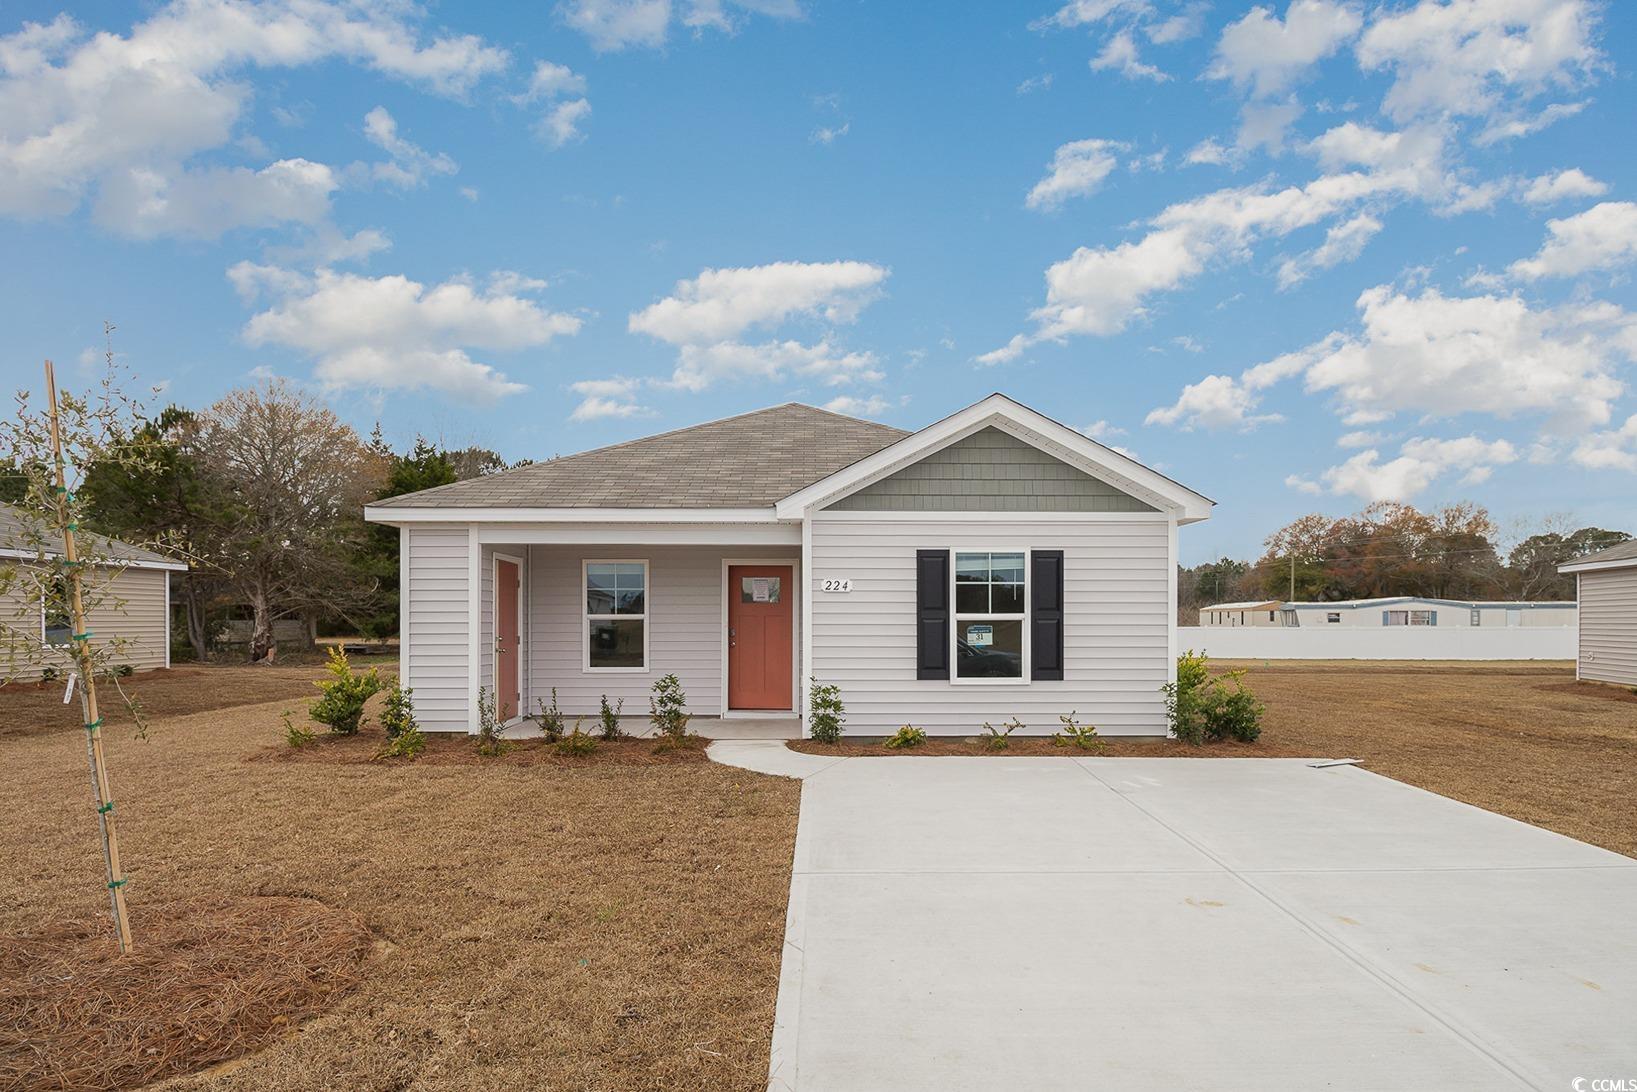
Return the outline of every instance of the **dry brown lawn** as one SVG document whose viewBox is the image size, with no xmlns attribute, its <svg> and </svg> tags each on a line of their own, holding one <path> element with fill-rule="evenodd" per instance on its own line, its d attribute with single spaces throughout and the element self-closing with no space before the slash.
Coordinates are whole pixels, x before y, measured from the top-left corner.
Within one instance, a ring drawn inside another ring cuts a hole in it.
<svg viewBox="0 0 1637 1092">
<path fill-rule="evenodd" d="M 1631 856 L 1637 852 L 1637 696 L 1624 688 L 1575 681 L 1572 664 L 1529 662 L 1486 663 L 1314 661 L 1216 662 L 1213 667 L 1246 669 L 1246 682 L 1268 706 L 1261 740 L 1251 745 L 1227 743 L 1196 748 L 1160 739 L 1107 739 L 1098 754 L 1114 756 L 1358 758 L 1376 772 Z M 977 741 L 932 740 L 917 749 L 888 751 L 875 742 L 842 742 L 843 754 L 1083 754 L 1040 739 L 1015 739 L 1005 752 L 989 752 Z M 805 741 L 791 746 L 812 753 L 837 753 L 837 748 Z"/>
<path fill-rule="evenodd" d="M 758 1089 L 764 1087 L 798 800 L 797 783 L 706 763 L 471 766 L 256 760 L 283 732 L 279 713 L 309 699 L 314 670 L 285 681 L 286 670 L 197 668 L 133 681 L 155 720 L 146 742 L 118 723 L 109 730 L 109 753 L 134 910 L 185 898 L 303 897 L 360 915 L 378 942 L 361 984 L 329 1010 L 249 1058 L 177 1081 L 175 1088 L 268 1089 Z M 78 717 L 29 693 L 0 694 L 0 721 L 35 725 L 0 739 L 0 797 L 8 808 L 0 842 L 0 938 L 105 912 L 106 899 Z M 229 692 L 261 698 L 260 704 L 220 712 Z M 0 1011 L 0 1028 L 20 1023 L 20 1014 Z"/>
</svg>

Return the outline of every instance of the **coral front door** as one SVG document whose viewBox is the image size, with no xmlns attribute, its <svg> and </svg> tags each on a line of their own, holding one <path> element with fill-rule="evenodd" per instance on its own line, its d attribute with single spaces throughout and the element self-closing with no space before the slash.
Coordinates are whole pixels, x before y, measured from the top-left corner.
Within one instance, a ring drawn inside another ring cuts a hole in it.
<svg viewBox="0 0 1637 1092">
<path fill-rule="evenodd" d="M 495 701 L 497 718 L 503 723 L 519 715 L 520 642 L 520 585 L 519 566 L 516 562 L 496 557 L 494 577 L 495 615 Z"/>
<path fill-rule="evenodd" d="M 792 710 L 793 595 L 791 566 L 735 565 L 728 569 L 728 708 L 736 710 Z"/>
</svg>

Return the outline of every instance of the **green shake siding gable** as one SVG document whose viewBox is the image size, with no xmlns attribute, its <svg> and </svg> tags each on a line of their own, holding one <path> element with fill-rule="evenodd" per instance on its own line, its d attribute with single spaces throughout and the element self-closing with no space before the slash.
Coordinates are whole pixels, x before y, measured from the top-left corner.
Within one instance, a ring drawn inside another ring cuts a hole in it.
<svg viewBox="0 0 1637 1092">
<path fill-rule="evenodd" d="M 1158 509 L 996 428 L 987 427 L 829 506 L 830 511 L 861 511 L 894 512 L 927 511 L 1082 512 L 1148 513 Z"/>
</svg>

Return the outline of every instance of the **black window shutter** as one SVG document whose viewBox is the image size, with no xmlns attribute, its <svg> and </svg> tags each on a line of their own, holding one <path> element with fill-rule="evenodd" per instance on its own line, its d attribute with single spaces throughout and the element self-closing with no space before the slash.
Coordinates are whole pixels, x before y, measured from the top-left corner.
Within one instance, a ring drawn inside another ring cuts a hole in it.
<svg viewBox="0 0 1637 1092">
<path fill-rule="evenodd" d="M 1035 680 L 1062 680 L 1064 656 L 1064 553 L 1060 550 L 1034 550 L 1031 556 L 1031 619 L 1032 663 L 1031 678 Z"/>
<path fill-rule="evenodd" d="M 949 554 L 947 550 L 917 550 L 917 679 L 949 679 Z"/>
</svg>

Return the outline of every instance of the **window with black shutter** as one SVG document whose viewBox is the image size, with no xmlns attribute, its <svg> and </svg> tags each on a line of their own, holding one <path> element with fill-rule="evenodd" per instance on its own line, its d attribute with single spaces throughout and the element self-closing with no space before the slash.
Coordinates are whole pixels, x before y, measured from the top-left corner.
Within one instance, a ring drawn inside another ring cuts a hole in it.
<svg viewBox="0 0 1637 1092">
<path fill-rule="evenodd" d="M 945 549 L 917 550 L 917 679 L 949 679 L 949 552 Z"/>
</svg>

